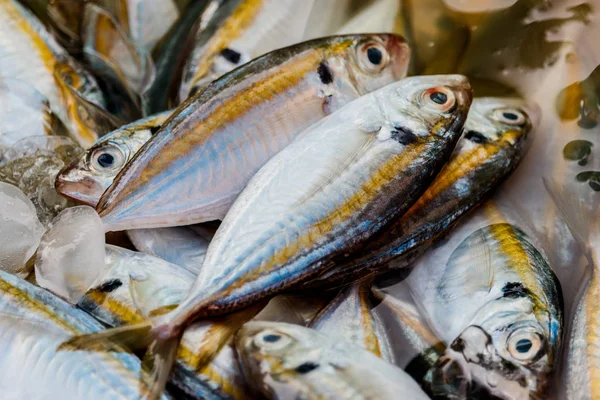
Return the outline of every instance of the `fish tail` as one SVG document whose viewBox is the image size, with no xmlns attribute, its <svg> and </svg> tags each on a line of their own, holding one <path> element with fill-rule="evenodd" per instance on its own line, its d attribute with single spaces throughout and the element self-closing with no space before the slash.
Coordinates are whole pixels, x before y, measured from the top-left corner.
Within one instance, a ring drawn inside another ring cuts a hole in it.
<svg viewBox="0 0 600 400">
<path fill-rule="evenodd" d="M 159 399 L 162 394 L 177 354 L 178 349 L 182 334 L 179 330 L 175 331 L 169 323 L 155 325 L 153 319 L 143 323 L 109 329 L 96 333 L 76 336 L 61 344 L 58 349 L 65 351 L 75 351 L 79 350 L 94 351 L 122 351 L 126 350 L 133 351 L 146 350 L 142 363 L 142 376 L 140 380 L 140 393 L 145 393 L 146 399 L 151 400 Z"/>
<path fill-rule="evenodd" d="M 592 238 L 600 238 L 600 227 L 598 214 L 594 212 L 597 207 L 585 207 L 579 199 L 577 191 L 571 192 L 567 192 L 551 180 L 544 178 L 544 185 L 550 196 L 559 210 L 568 227 L 575 239 L 582 248 L 591 265 L 600 269 L 600 265 L 594 265 L 592 258 Z"/>
</svg>

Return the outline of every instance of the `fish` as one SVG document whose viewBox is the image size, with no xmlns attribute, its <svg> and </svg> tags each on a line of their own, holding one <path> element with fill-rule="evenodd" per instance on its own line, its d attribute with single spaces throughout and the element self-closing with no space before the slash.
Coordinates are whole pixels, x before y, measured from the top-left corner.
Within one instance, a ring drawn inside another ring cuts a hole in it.
<svg viewBox="0 0 600 400">
<path fill-rule="evenodd" d="M 350 101 L 405 76 L 410 50 L 399 36 L 387 34 L 337 36 L 313 40 L 275 51 L 251 61 L 214 82 L 205 90 L 181 105 L 118 175 L 99 201 L 97 209 L 108 231 L 194 224 L 223 218 L 233 201 L 255 173 L 274 155 L 290 143 L 301 131 Z"/>
<path fill-rule="evenodd" d="M 0 385 L 3 389 L 3 398 L 50 398 L 73 399 L 87 398 L 92 399 L 115 399 L 120 398 L 141 399 L 148 389 L 140 385 L 139 376 L 142 372 L 139 359 L 135 355 L 123 352 L 113 353 L 57 352 L 57 347 L 65 340 L 74 335 L 99 331 L 104 327 L 89 315 L 48 292 L 4 271 L 0 271 L 0 362 L 3 372 L 0 378 Z M 165 394 L 160 398 L 167 399 L 172 398 Z"/>
<path fill-rule="evenodd" d="M 94 282 L 78 304 L 79 307 L 104 323 L 114 327 L 141 322 L 157 308 L 177 304 L 183 299 L 196 277 L 196 273 L 152 256 L 111 245 L 106 245 L 106 267 Z M 237 328 L 256 313 L 250 312 L 237 324 L 235 319 L 226 320 L 231 327 L 222 329 L 220 324 L 207 321 L 199 322 L 188 329 L 182 340 L 169 384 L 184 393 L 195 398 L 222 398 L 243 399 L 247 389 L 243 376 L 237 367 L 233 350 L 228 343 Z M 207 354 L 213 359 L 203 359 Z M 208 365 L 198 368 L 199 363 Z"/>
<path fill-rule="evenodd" d="M 343 289 L 314 319 L 308 327 L 332 337 L 338 336 L 353 344 L 370 352 L 388 362 L 394 365 L 394 358 L 392 344 L 386 332 L 384 321 L 377 315 L 372 312 L 377 303 L 371 292 L 371 281 L 367 280 L 360 283 L 354 284 Z"/>
<path fill-rule="evenodd" d="M 336 264 L 325 276 L 319 277 L 314 285 L 346 284 L 369 275 L 381 274 L 408 266 L 434 243 L 450 231 L 464 215 L 480 204 L 486 197 L 516 169 L 528 150 L 532 131 L 539 123 L 540 113 L 538 106 L 516 98 L 484 98 L 474 98 L 464 128 L 464 132 L 450 160 L 424 194 L 404 215 L 375 237 L 363 248 L 331 262 Z"/>
<path fill-rule="evenodd" d="M 107 134 L 98 140 L 81 155 L 60 171 L 56 178 L 55 187 L 59 194 L 80 203 L 95 207 L 104 191 L 110 186 L 118 173 L 135 154 L 152 136 L 168 118 L 172 114 L 169 110 L 125 125 Z"/>
<path fill-rule="evenodd" d="M 407 280 L 413 297 L 425 315 L 430 326 L 447 347 L 431 371 L 431 396 L 466 398 L 470 396 L 489 396 L 515 399 L 546 398 L 551 376 L 558 358 L 561 346 L 563 325 L 563 301 L 560 283 L 552 270 L 540 244 L 518 226 L 508 220 L 493 203 L 488 203 L 473 221 L 462 225 L 445 246 L 421 259 Z"/>
<path fill-rule="evenodd" d="M 193 37 L 188 42 L 193 46 L 183 68 L 178 97 L 181 103 L 201 90 L 215 79 L 255 58 L 274 50 L 292 45 L 301 41 L 313 2 L 313 0 L 231 0 L 219 4 L 204 29 L 198 29 Z"/>
<path fill-rule="evenodd" d="M 267 163 L 250 181 L 222 222 L 208 250 L 201 272 L 187 296 L 177 307 L 153 320 L 127 327 L 127 331 L 106 331 L 100 334 L 71 339 L 66 345 L 76 349 L 88 349 L 107 342 L 116 341 L 142 347 L 150 340 L 150 353 L 146 355 L 154 380 L 154 395 L 161 393 L 172 362 L 172 354 L 184 329 L 195 320 L 230 313 L 264 300 L 291 288 L 327 268 L 327 259 L 357 246 L 411 206 L 425 190 L 450 156 L 465 122 L 472 95 L 468 81 L 463 75 L 407 78 L 361 97 L 310 127 Z"/>
<path fill-rule="evenodd" d="M 270 300 L 266 307 L 254 318 L 254 320 L 261 321 L 282 322 L 291 323 L 304 326 L 308 326 L 322 310 L 326 308 L 336 295 L 336 291 L 331 291 L 323 293 L 309 292 L 283 294 L 276 296 Z"/>
<path fill-rule="evenodd" d="M 30 84 L 48 100 L 51 109 L 69 130 L 70 135 L 84 147 L 91 145 L 99 136 L 105 133 L 93 126 L 82 125 L 80 121 L 84 115 L 75 105 L 91 103 L 96 107 L 102 109 L 106 102 L 94 77 L 86 71 L 61 47 L 37 18 L 15 0 L 1 0 L 0 5 L 0 67 L 2 78 L 17 78 Z M 75 97 L 69 87 L 75 87 L 81 96 Z M 109 118 L 108 113 L 102 113 L 103 117 Z"/>
<path fill-rule="evenodd" d="M 600 338 L 598 326 L 598 320 L 600 316 L 597 310 L 598 299 L 600 298 L 600 285 L 598 273 L 599 259 L 597 243 L 600 238 L 598 209 L 597 202 L 586 205 L 580 200 L 580 193 L 564 187 L 560 187 L 554 180 L 546 177 L 544 181 L 545 186 L 578 244 L 581 246 L 592 270 L 591 277 L 582 288 L 582 292 L 576 305 L 572 322 L 571 333 L 566 350 L 565 368 L 563 374 L 563 378 L 566 385 L 565 399 L 593 399 L 600 395 L 600 391 L 597 383 L 600 378 L 599 355 L 596 349 Z"/>
<path fill-rule="evenodd" d="M 253 383 L 257 392 L 268 399 L 300 398 L 309 400 L 316 399 L 386 399 L 397 398 L 400 392 L 404 398 L 417 399 L 428 399 L 428 397 L 404 371 L 382 360 L 366 350 L 334 337 L 330 337 L 312 329 L 291 324 L 255 321 L 246 324 L 236 333 L 235 344 L 237 353 L 248 381 Z"/>
</svg>

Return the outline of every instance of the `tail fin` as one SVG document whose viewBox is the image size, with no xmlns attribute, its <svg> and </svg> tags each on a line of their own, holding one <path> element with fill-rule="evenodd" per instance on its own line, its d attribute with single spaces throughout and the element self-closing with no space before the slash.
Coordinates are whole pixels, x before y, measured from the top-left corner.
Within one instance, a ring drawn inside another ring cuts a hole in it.
<svg viewBox="0 0 600 400">
<path fill-rule="evenodd" d="M 548 179 L 543 178 L 544 185 L 550 196 L 559 210 L 569 229 L 578 243 L 582 248 L 591 265 L 594 265 L 591 258 L 591 236 L 598 236 L 599 232 L 598 215 L 594 215 L 589 208 L 584 207 L 578 197 L 573 194 L 568 194 L 554 182 Z"/>
<path fill-rule="evenodd" d="M 133 351 L 147 349 L 142 364 L 142 371 L 141 384 L 145 387 L 141 388 L 140 393 L 148 393 L 147 400 L 155 400 L 161 397 L 177 353 L 181 335 L 169 335 L 161 334 L 162 326 L 154 327 L 151 321 L 144 323 L 110 329 L 96 333 L 76 336 L 60 345 L 58 350 L 75 351 L 79 350 L 98 351 L 119 351 L 128 350 Z"/>
</svg>

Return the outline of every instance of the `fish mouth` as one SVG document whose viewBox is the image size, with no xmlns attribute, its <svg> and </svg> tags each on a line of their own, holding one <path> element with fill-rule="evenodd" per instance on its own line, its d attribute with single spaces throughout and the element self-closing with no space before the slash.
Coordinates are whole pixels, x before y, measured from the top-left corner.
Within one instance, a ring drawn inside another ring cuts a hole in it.
<svg viewBox="0 0 600 400">
<path fill-rule="evenodd" d="M 538 394 L 529 388 L 537 386 L 530 380 L 536 378 L 524 372 L 523 368 L 501 357 L 493 346 L 491 337 L 480 326 L 470 326 L 449 346 L 432 369 L 431 390 L 435 396 L 442 396 L 446 398 L 468 398 L 523 399 L 538 398 Z"/>
<path fill-rule="evenodd" d="M 61 173 L 56 177 L 55 184 L 55 190 L 62 196 L 78 203 L 95 207 L 101 196 L 104 190 L 100 184 L 93 180 L 86 177 L 80 178 L 77 180 L 72 180 L 67 176 Z"/>
</svg>

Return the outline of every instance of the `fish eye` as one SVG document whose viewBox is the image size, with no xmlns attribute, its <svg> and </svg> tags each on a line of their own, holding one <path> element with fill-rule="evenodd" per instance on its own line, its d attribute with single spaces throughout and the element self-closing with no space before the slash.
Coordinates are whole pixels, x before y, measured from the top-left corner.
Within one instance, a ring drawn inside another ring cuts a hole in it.
<svg viewBox="0 0 600 400">
<path fill-rule="evenodd" d="M 370 42 L 359 46 L 359 59 L 361 68 L 369 72 L 378 72 L 384 69 L 389 64 L 389 55 L 386 49 L 382 44 L 374 42 Z"/>
<path fill-rule="evenodd" d="M 544 343 L 543 338 L 536 332 L 526 329 L 522 329 L 514 332 L 509 336 L 507 347 L 509 352 L 512 357 L 521 362 L 527 363 L 539 357 Z"/>
<path fill-rule="evenodd" d="M 98 171 L 115 171 L 122 168 L 126 161 L 125 154 L 117 147 L 113 145 L 107 145 L 93 150 L 90 156 L 90 163 L 92 168 Z"/>
<path fill-rule="evenodd" d="M 493 112 L 492 118 L 497 121 L 506 124 L 516 126 L 524 125 L 527 121 L 527 117 L 524 113 L 519 110 L 511 108 L 501 108 L 503 109 L 498 109 Z"/>
<path fill-rule="evenodd" d="M 260 349 L 269 350 L 277 350 L 282 349 L 291 343 L 291 339 L 288 336 L 272 330 L 266 330 L 254 336 L 253 342 L 254 346 Z"/>
<path fill-rule="evenodd" d="M 444 87 L 434 87 L 436 88 L 431 88 L 425 91 L 422 96 L 422 103 L 425 105 L 435 109 L 442 112 L 447 112 L 452 111 L 456 103 L 456 98 L 453 91 L 448 88 Z"/>
</svg>

